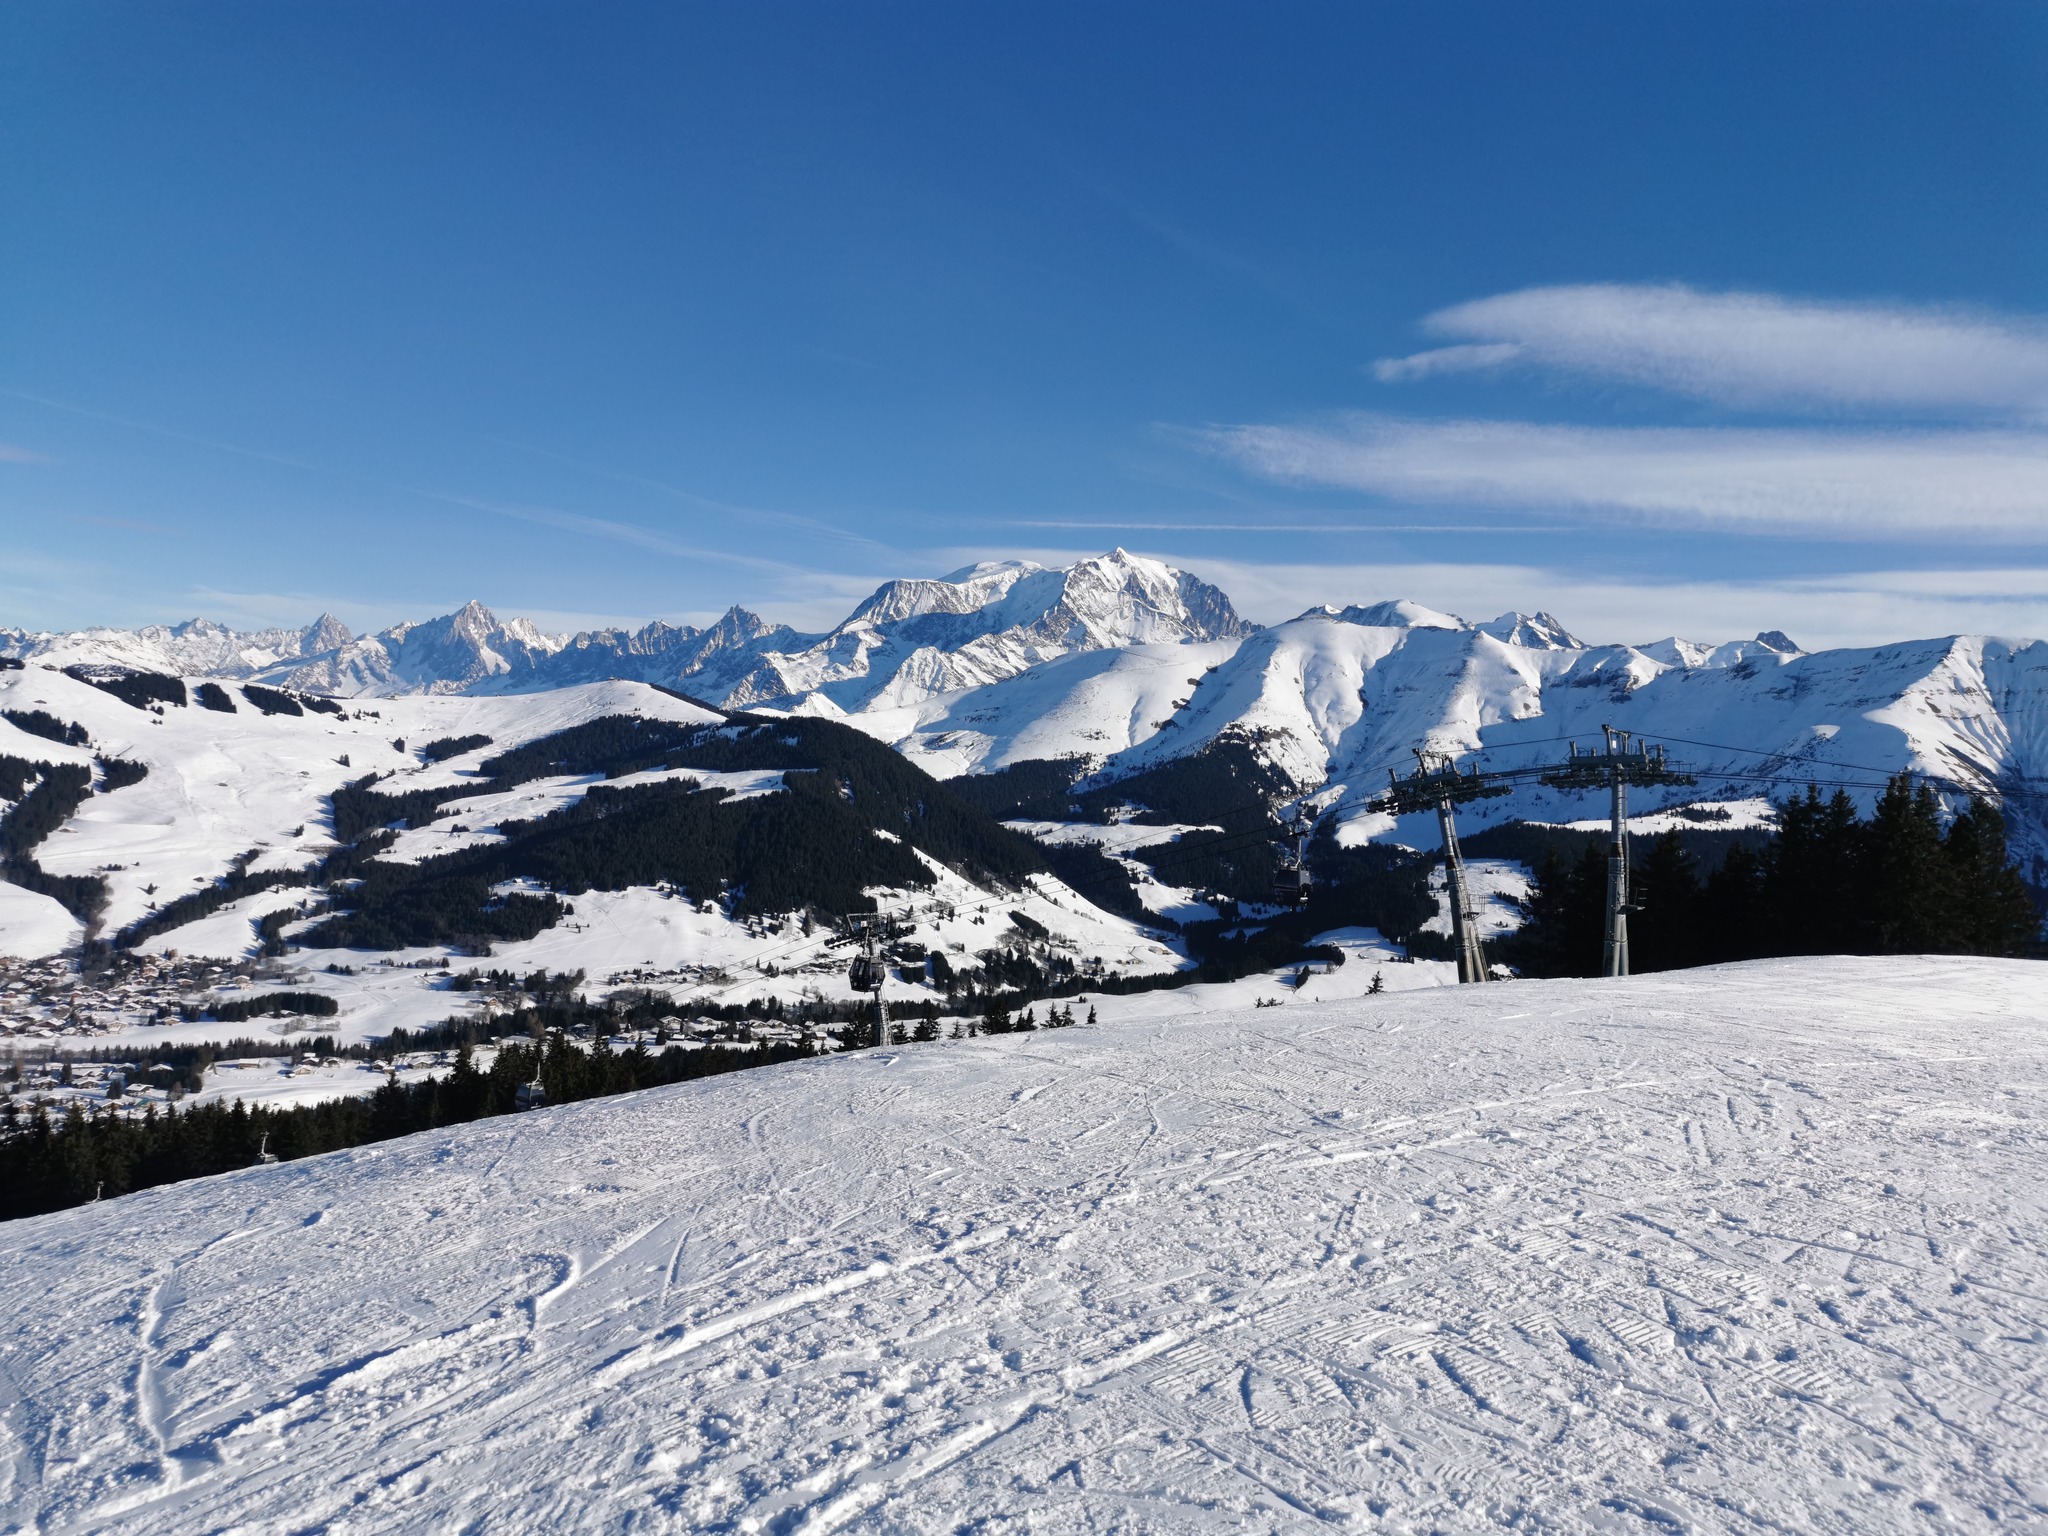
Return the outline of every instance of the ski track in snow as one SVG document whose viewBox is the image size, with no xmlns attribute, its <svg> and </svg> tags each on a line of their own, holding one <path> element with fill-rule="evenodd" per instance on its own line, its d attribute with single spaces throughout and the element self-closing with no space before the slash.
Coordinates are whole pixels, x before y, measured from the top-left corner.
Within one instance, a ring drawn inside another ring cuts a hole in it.
<svg viewBox="0 0 2048 1536">
<path fill-rule="evenodd" d="M 1451 989 L 862 1053 L 552 1110 L 165 1189 L 13 1225 L 0 1272 L 0 1529 L 63 1532 L 1286 1530 L 1856 1531 L 2038 1528 L 2048 1522 L 2047 986 L 2025 962 L 1916 960 L 1771 962 L 1665 977 Z"/>
</svg>

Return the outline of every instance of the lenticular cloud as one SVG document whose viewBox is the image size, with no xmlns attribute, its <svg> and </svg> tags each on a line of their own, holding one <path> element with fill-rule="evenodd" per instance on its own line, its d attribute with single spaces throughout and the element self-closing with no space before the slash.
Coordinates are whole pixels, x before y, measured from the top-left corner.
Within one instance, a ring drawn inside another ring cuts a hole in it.
<svg viewBox="0 0 2048 1536">
<path fill-rule="evenodd" d="M 2019 431 L 1835 431 L 1686 428 L 1621 429 L 1464 420 L 1432 421 L 1357 414 L 1313 426 L 1250 425 L 1213 429 L 1210 446 L 1267 479 L 1347 488 L 1410 500 L 1632 516 L 1662 524 L 1859 537 L 1959 536 L 2026 541 L 2048 535 L 2048 434 Z"/>
<path fill-rule="evenodd" d="M 1427 317 L 1425 329 L 1453 344 L 1376 364 L 1375 375 L 1385 383 L 1513 365 L 1561 370 L 1648 386 L 1727 404 L 1986 413 L 2048 420 L 2048 327 L 2036 318 L 1974 314 L 1935 308 L 1802 301 L 1761 293 L 1704 293 L 1682 285 L 1591 284 L 1532 288 L 1451 306 Z"/>
</svg>

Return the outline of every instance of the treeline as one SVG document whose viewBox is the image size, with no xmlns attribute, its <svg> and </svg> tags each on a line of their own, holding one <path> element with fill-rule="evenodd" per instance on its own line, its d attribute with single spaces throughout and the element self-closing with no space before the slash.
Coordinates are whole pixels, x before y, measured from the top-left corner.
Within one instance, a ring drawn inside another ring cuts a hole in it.
<svg viewBox="0 0 2048 1536">
<path fill-rule="evenodd" d="M 170 675 L 130 669 L 94 667 L 77 665 L 64 668 L 66 675 L 100 689 L 138 709 L 147 710 L 158 703 L 184 707 L 188 701 L 186 686 L 182 679 Z"/>
<path fill-rule="evenodd" d="M 91 794 L 92 768 L 81 764 L 22 764 L 20 759 L 0 759 L 0 782 L 18 786 L 26 784 L 25 768 L 40 776 L 0 822 L 0 878 L 57 900 L 82 921 L 92 922 L 105 902 L 105 883 L 96 876 L 60 876 L 45 872 L 32 854 L 36 847 L 75 813 Z"/>
<path fill-rule="evenodd" d="M 98 756 L 95 760 L 102 773 L 101 793 L 110 793 L 143 781 L 148 775 L 147 764 L 133 759 Z"/>
<path fill-rule="evenodd" d="M 321 696 L 287 691 L 252 683 L 243 683 L 242 690 L 244 697 L 266 715 L 301 716 L 308 710 L 341 718 L 347 713 L 338 701 Z"/>
<path fill-rule="evenodd" d="M 126 1119 L 109 1112 L 89 1115 L 75 1105 L 55 1124 L 41 1106 L 25 1117 L 10 1098 L 0 1112 L 0 1220 L 35 1215 L 131 1191 L 256 1165 L 267 1136 L 269 1154 L 287 1161 L 512 1112 L 519 1085 L 539 1077 L 550 1104 L 599 1097 L 803 1058 L 812 1053 L 800 1045 L 614 1050 L 601 1041 L 586 1049 L 558 1033 L 540 1041 L 502 1046 L 488 1071 L 479 1071 L 466 1044 L 446 1076 L 410 1085 L 389 1080 L 372 1094 L 289 1108 L 214 1103 Z"/>
<path fill-rule="evenodd" d="M 1825 798 L 1814 786 L 1781 807 L 1779 831 L 1758 849 L 1737 843 L 1705 878 L 1678 833 L 1665 833 L 1631 872 L 1630 969 L 1644 973 L 1738 960 L 1805 954 L 1951 953 L 2008 956 L 2029 953 L 2039 940 L 2041 920 L 2017 866 L 2009 856 L 2003 819 L 1994 805 L 1976 799 L 1944 828 L 1940 803 L 1931 788 L 1902 774 L 1890 780 L 1866 820 L 1843 790 Z M 1604 846 L 1594 846 L 1573 864 L 1551 855 L 1539 869 L 1524 906 L 1528 921 L 1497 955 L 1527 976 L 1598 975 L 1602 958 L 1607 876 Z"/>
<path fill-rule="evenodd" d="M 419 754 L 427 763 L 437 763 L 481 747 L 493 744 L 493 737 L 481 733 L 439 738 L 427 742 L 417 749 Z"/>
<path fill-rule="evenodd" d="M 239 1022 L 255 1017 L 289 1014 L 321 1016 L 333 1016 L 339 1012 L 339 1003 L 332 997 L 321 993 L 287 990 L 216 1002 L 210 1006 L 213 1017 L 220 1022 Z"/>
<path fill-rule="evenodd" d="M 84 747 L 90 744 L 89 734 L 83 725 L 64 721 L 47 711 L 39 709 L 0 709 L 0 716 L 23 731 L 60 744 Z"/>
</svg>

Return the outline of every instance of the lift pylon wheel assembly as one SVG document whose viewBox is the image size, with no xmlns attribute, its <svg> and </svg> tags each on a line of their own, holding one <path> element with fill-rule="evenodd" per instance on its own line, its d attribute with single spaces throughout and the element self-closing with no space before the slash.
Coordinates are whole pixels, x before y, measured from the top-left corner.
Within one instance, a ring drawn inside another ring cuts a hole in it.
<svg viewBox="0 0 2048 1536">
<path fill-rule="evenodd" d="M 1460 983 L 1482 983 L 1491 979 L 1455 826 L 1455 805 L 1512 793 L 1509 785 L 1494 782 L 1475 768 L 1467 773 L 1458 772 L 1449 754 L 1416 749 L 1417 771 L 1403 779 L 1389 770 L 1390 790 L 1370 807 L 1397 815 L 1434 811 L 1438 815 L 1444 851 L 1447 893 Z"/>
<path fill-rule="evenodd" d="M 1634 739 L 1630 733 L 1603 724 L 1603 747 L 1597 752 L 1580 754 L 1575 743 L 1570 744 L 1566 763 L 1540 776 L 1541 784 L 1573 793 L 1607 788 L 1610 793 L 1610 840 L 1607 863 L 1607 895 L 1602 974 L 1611 977 L 1630 975 L 1627 917 L 1639 909 L 1630 902 L 1627 839 L 1627 790 L 1629 786 L 1692 785 L 1697 780 L 1669 768 L 1662 746 L 1653 748 Z"/>
</svg>

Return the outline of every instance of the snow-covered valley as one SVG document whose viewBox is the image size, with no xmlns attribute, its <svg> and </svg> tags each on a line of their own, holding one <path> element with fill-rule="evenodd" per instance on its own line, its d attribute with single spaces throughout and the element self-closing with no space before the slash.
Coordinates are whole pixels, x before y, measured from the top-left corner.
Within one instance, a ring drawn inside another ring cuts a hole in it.
<svg viewBox="0 0 2048 1536">
<path fill-rule="evenodd" d="M 0 1524 L 32 1531 L 897 1530 L 1930 1530 L 2030 1528 L 2047 1520 L 2048 990 L 2025 962 L 1903 959 L 1772 962 L 1636 980 L 1451 988 L 860 1053 L 476 1125 L 148 1192 L 15 1225 L 0 1266 L 8 1325 L 0 1349 Z"/>
</svg>

